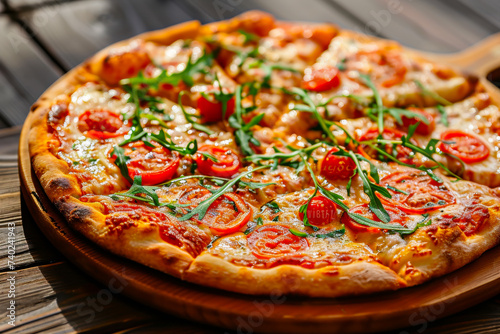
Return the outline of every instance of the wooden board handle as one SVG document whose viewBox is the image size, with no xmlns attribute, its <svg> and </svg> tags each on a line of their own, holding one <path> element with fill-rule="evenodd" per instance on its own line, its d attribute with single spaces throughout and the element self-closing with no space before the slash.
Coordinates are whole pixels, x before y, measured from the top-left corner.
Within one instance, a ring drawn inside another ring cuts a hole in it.
<svg viewBox="0 0 500 334">
<path fill-rule="evenodd" d="M 463 69 L 463 70 L 471 72 L 482 77 L 486 77 L 488 73 L 500 67 L 500 33 L 497 33 L 483 40 L 463 51 L 459 53 L 451 55 L 441 55 L 442 60 Z"/>
</svg>

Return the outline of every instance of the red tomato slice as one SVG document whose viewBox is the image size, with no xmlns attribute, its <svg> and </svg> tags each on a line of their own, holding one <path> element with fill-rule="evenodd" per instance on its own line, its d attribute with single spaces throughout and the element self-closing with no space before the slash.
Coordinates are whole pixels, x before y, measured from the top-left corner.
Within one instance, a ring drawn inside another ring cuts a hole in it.
<svg viewBox="0 0 500 334">
<path fill-rule="evenodd" d="M 481 140 L 475 136 L 458 130 L 449 130 L 441 133 L 441 140 L 444 141 L 455 142 L 449 144 L 441 142 L 439 147 L 442 151 L 456 156 L 466 163 L 474 163 L 482 161 L 488 158 L 490 151 L 487 145 Z"/>
<path fill-rule="evenodd" d="M 298 254 L 310 247 L 306 238 L 299 237 L 293 234 L 289 231 L 289 227 L 277 224 L 265 225 L 258 228 L 247 236 L 248 244 L 253 254 L 257 257 L 262 259 L 266 259 L 285 256 L 293 254 Z"/>
<path fill-rule="evenodd" d="M 397 144 L 396 149 L 396 158 L 401 161 L 408 164 L 413 164 L 412 150 L 406 147 Z M 395 129 L 389 128 L 384 128 L 382 135 L 383 138 L 389 140 L 399 140 L 405 133 Z M 358 149 L 360 154 L 361 154 L 367 158 L 377 159 L 379 155 L 376 151 L 372 150 L 365 145 L 360 145 Z M 366 141 L 376 139 L 379 135 L 378 128 L 371 128 L 357 140 L 362 141 Z M 385 151 L 393 156 L 393 145 L 385 145 Z M 415 140 L 411 139 L 411 142 L 416 145 L 419 145 Z"/>
<path fill-rule="evenodd" d="M 427 212 L 436 210 L 455 203 L 456 200 L 453 194 L 443 185 L 435 181 L 426 174 L 420 171 L 413 170 L 407 171 L 395 172 L 383 178 L 380 183 L 383 186 L 389 186 L 397 189 L 400 191 L 395 191 L 389 188 L 388 189 L 393 198 L 390 199 L 377 194 L 382 201 L 390 203 L 396 206 L 404 212 L 412 214 L 422 214 Z"/>
<path fill-rule="evenodd" d="M 332 180 L 344 179 L 348 179 L 352 176 L 355 169 L 356 169 L 356 165 L 352 159 L 348 157 L 334 155 L 333 153 L 338 152 L 338 148 L 335 147 L 330 150 L 322 161 L 320 169 L 322 175 Z"/>
<path fill-rule="evenodd" d="M 400 55 L 397 51 L 385 50 L 376 50 L 374 51 L 360 51 L 350 59 L 347 60 L 346 65 L 347 69 L 357 71 L 369 75 L 372 81 L 377 85 L 388 88 L 403 82 L 407 71 L 407 69 Z M 371 63 L 371 67 L 367 72 L 366 67 L 366 62 Z M 355 63 L 351 63 L 353 59 Z"/>
<path fill-rule="evenodd" d="M 305 70 L 305 74 L 302 83 L 302 88 L 312 91 L 319 92 L 330 90 L 339 86 L 340 84 L 340 80 L 339 71 L 337 67 L 331 66 L 318 69 L 309 68 Z"/>
<path fill-rule="evenodd" d="M 215 162 L 208 158 L 206 158 L 202 155 L 198 153 L 194 156 L 194 158 L 198 166 L 198 170 L 205 175 L 229 178 L 236 174 L 241 167 L 241 163 L 238 157 L 231 149 L 223 147 L 211 145 L 204 145 L 197 150 L 200 152 L 206 152 L 214 157 L 219 161 Z"/>
<path fill-rule="evenodd" d="M 213 88 L 212 92 L 208 91 L 207 94 L 209 94 L 210 99 L 205 98 L 202 94 L 197 100 L 197 107 L 199 111 L 202 118 L 201 119 L 203 123 L 209 123 L 221 121 L 223 118 L 223 103 L 215 99 L 213 92 L 217 88 Z M 226 119 L 234 113 L 235 109 L 235 99 L 234 97 L 227 101 L 227 105 L 225 115 Z"/>
<path fill-rule="evenodd" d="M 435 121 L 433 116 L 429 113 L 422 109 L 410 107 L 408 110 L 418 113 L 424 116 L 428 120 L 428 124 L 426 124 L 420 119 L 416 117 L 411 118 L 405 117 L 407 116 L 402 116 L 403 125 L 406 127 L 420 122 L 415 131 L 417 133 L 423 135 L 429 135 L 434 131 L 435 127 Z"/>
<path fill-rule="evenodd" d="M 334 202 L 327 198 L 323 196 L 316 196 L 311 199 L 307 209 L 307 214 L 308 222 L 313 225 L 318 226 L 322 226 L 327 225 L 334 221 L 338 219 L 337 210 L 337 206 Z M 304 220 L 304 215 L 301 211 L 299 214 L 301 220 Z"/>
<path fill-rule="evenodd" d="M 478 232 L 486 221 L 489 219 L 490 215 L 489 210 L 486 206 L 479 204 L 475 204 L 466 206 L 460 215 L 456 215 L 448 214 L 443 215 L 442 219 L 438 224 L 443 227 L 447 227 L 451 225 L 457 224 L 466 236 L 470 236 Z"/>
<path fill-rule="evenodd" d="M 377 233 L 381 231 L 381 229 L 374 227 L 364 225 L 360 224 L 355 221 L 346 213 L 344 213 L 340 221 L 346 226 L 355 232 L 360 233 L 368 232 L 373 233 Z M 384 208 L 388 213 L 390 217 L 390 224 L 399 224 L 404 226 L 406 221 L 407 221 L 408 217 L 403 211 L 392 205 L 388 204 L 383 204 Z M 351 208 L 348 212 L 354 213 L 378 222 L 382 221 L 370 210 L 368 202 Z"/>
<path fill-rule="evenodd" d="M 79 116 L 78 125 L 79 130 L 87 137 L 95 139 L 105 139 L 112 138 L 124 135 L 130 130 L 124 123 L 122 119 L 122 116 L 106 109 L 90 109 L 92 110 L 87 110 Z"/>
<path fill-rule="evenodd" d="M 239 196 L 233 193 L 226 193 L 217 198 L 209 207 L 204 217 L 200 220 L 195 218 L 195 220 L 211 229 L 213 233 L 218 235 L 233 233 L 239 231 L 250 219 L 253 213 L 252 208 Z M 185 190 L 181 195 L 179 199 L 179 204 L 190 204 L 189 208 L 194 208 L 201 202 L 211 196 L 210 190 L 200 186 L 194 186 Z"/>
<path fill-rule="evenodd" d="M 139 174 L 142 178 L 142 185 L 155 185 L 170 180 L 173 176 L 179 166 L 180 160 L 179 155 L 176 151 L 171 151 L 163 147 L 158 145 L 153 148 L 146 146 L 144 142 L 140 141 L 129 144 L 125 148 L 125 154 L 130 158 L 127 162 L 130 177 L 133 178 Z"/>
</svg>

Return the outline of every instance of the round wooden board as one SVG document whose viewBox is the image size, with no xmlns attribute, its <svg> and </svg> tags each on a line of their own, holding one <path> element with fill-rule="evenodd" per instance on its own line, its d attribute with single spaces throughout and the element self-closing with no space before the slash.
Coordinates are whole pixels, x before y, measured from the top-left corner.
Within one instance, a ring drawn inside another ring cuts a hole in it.
<svg viewBox="0 0 500 334">
<path fill-rule="evenodd" d="M 120 282 L 125 295 L 147 305 L 181 317 L 243 332 L 292 333 L 307 333 L 314 329 L 314 333 L 366 333 L 406 327 L 449 315 L 470 307 L 500 293 L 500 246 L 483 254 L 479 259 L 459 270 L 423 285 L 398 291 L 358 297 L 329 299 L 271 295 L 267 296 L 250 296 L 222 291 L 191 284 L 114 255 L 100 248 L 72 230 L 47 197 L 31 168 L 28 146 L 28 134 L 32 121 L 31 113 L 25 123 L 21 134 L 19 152 L 19 168 L 23 197 L 40 229 L 61 253 L 87 273 L 111 289 Z M 457 55 L 426 55 L 427 57 L 458 66 L 483 76 L 498 63 L 494 50 L 500 43 L 500 35 L 496 35 Z M 487 88 L 498 102 L 500 94 L 491 84 L 486 83 Z M 483 65 L 489 61 L 489 68 Z"/>
</svg>

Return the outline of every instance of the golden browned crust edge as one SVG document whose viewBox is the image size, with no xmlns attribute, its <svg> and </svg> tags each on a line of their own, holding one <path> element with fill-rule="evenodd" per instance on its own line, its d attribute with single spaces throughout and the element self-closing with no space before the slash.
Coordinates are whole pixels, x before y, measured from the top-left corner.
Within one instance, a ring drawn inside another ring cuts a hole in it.
<svg viewBox="0 0 500 334">
<path fill-rule="evenodd" d="M 317 269 L 306 269 L 299 266 L 283 265 L 268 269 L 260 269 L 238 266 L 206 252 L 196 258 L 188 270 L 184 273 L 183 279 L 196 283 L 235 292 L 260 295 L 271 293 L 305 295 L 313 297 L 335 297 L 373 293 L 388 290 L 395 290 L 405 286 L 405 282 L 393 271 L 377 262 L 360 261 L 341 266 L 329 266 Z"/>
<path fill-rule="evenodd" d="M 101 203 L 84 203 L 74 198 L 63 198 L 55 202 L 56 207 L 62 213 L 69 223 L 71 227 L 95 243 L 113 253 L 161 271 L 176 277 L 181 278 L 183 273 L 189 266 L 193 260 L 191 255 L 178 247 L 165 242 L 160 237 L 159 227 L 156 225 L 146 225 L 136 226 L 118 232 L 111 229 L 105 223 L 105 215 L 100 212 Z"/>
<path fill-rule="evenodd" d="M 112 49 L 128 43 L 138 38 L 159 43 L 170 43 L 180 38 L 191 38 L 197 33 L 200 23 L 196 21 L 191 21 L 164 29 L 143 34 L 125 41 L 119 42 L 108 47 L 82 64 L 72 70 L 58 80 L 32 105 L 31 112 L 32 123 L 28 136 L 28 142 L 32 166 L 46 194 L 66 219 L 70 226 L 92 241 L 116 254 L 120 255 L 177 277 L 181 277 L 183 271 L 190 265 L 192 258 L 188 253 L 160 239 L 158 227 L 153 227 L 146 230 L 125 231 L 118 239 L 117 234 L 110 234 L 104 222 L 104 216 L 96 209 L 95 205 L 81 202 L 77 199 L 81 194 L 81 189 L 76 177 L 71 175 L 68 164 L 56 156 L 59 143 L 49 132 L 48 123 L 48 114 L 54 99 L 61 94 L 70 94 L 79 86 L 90 81 L 101 81 L 98 77 L 88 71 L 88 66 L 104 53 Z"/>
</svg>

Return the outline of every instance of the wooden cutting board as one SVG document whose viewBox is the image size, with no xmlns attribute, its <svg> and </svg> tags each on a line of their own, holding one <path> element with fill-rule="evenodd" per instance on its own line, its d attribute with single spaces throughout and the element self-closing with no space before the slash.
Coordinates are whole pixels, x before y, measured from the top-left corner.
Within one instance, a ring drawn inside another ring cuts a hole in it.
<svg viewBox="0 0 500 334">
<path fill-rule="evenodd" d="M 359 297 L 329 299 L 283 296 L 248 296 L 194 285 L 114 255 L 100 248 L 72 230 L 48 199 L 31 168 L 28 146 L 28 134 L 32 121 L 31 113 L 26 120 L 20 137 L 19 154 L 19 169 L 23 197 L 40 229 L 59 251 L 84 271 L 102 283 L 108 291 L 114 292 L 118 291 L 141 303 L 184 318 L 236 330 L 242 333 L 264 332 L 271 333 L 330 333 L 334 332 L 351 333 L 365 333 L 414 326 L 421 326 L 427 322 L 461 311 L 500 293 L 500 246 L 487 252 L 474 262 L 450 274 L 417 287 L 403 289 L 398 291 Z M 500 34 L 497 34 L 460 53 L 441 55 L 419 53 L 429 58 L 477 75 L 495 100 L 500 104 L 500 91 L 486 80 L 485 76 L 500 65 Z"/>
</svg>

